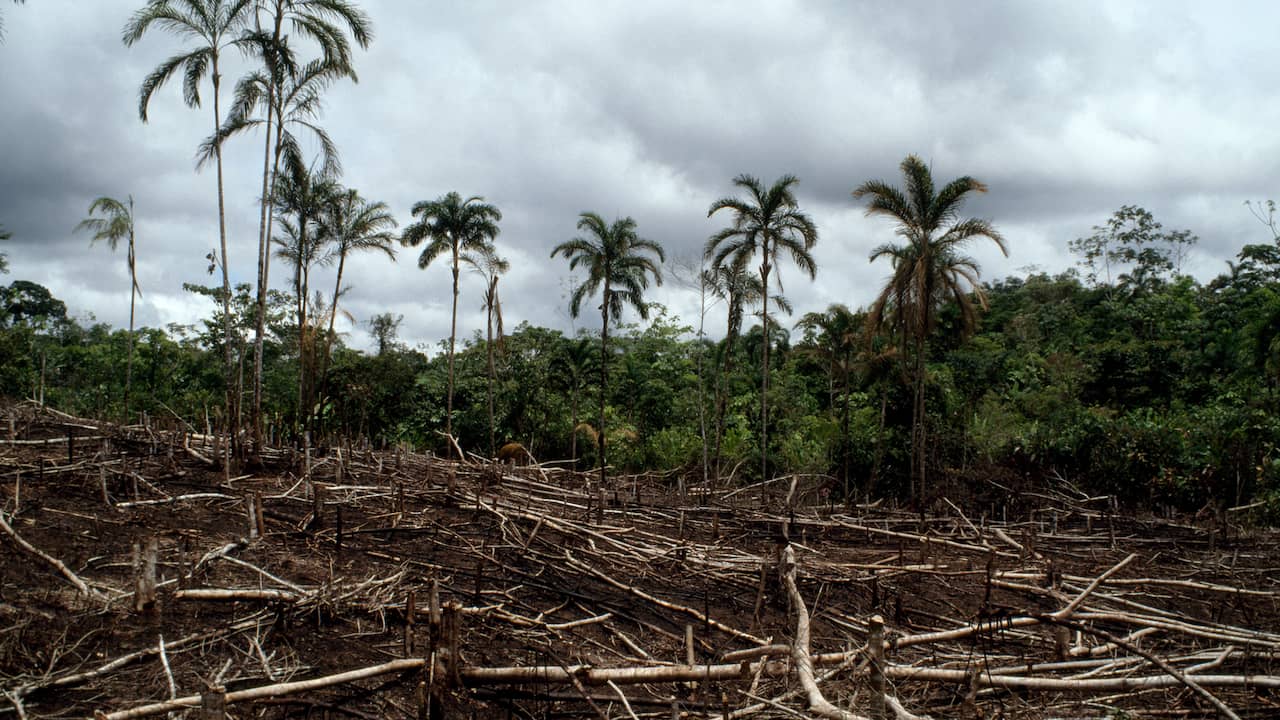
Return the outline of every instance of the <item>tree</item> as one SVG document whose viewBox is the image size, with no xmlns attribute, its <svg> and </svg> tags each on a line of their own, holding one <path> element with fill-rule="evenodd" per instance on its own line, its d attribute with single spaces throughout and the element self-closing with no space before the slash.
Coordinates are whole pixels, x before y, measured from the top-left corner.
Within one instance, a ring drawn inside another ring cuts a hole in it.
<svg viewBox="0 0 1280 720">
<path fill-rule="evenodd" d="M 299 361 L 297 419 L 299 431 L 305 430 L 310 423 L 314 383 L 315 357 L 315 339 L 310 323 L 310 273 L 313 266 L 330 264 L 335 256 L 326 247 L 327 241 L 321 230 L 323 216 L 340 191 L 336 181 L 322 173 L 312 171 L 295 158 L 290 162 L 286 173 L 278 177 L 273 196 L 277 223 L 283 233 L 282 237 L 273 237 L 273 243 L 279 246 L 276 256 L 290 263 L 293 269 L 293 284 L 295 292 Z"/>
<path fill-rule="evenodd" d="M 725 430 L 725 416 L 728 399 L 728 381 L 733 371 L 737 343 L 742 333 L 742 323 L 747 308 L 761 305 L 764 300 L 764 292 L 760 277 L 749 272 L 745 264 L 731 262 L 703 270 L 703 280 L 711 293 L 727 303 L 727 320 L 726 335 L 721 347 L 719 382 L 717 386 L 714 451 L 711 463 L 718 481 L 721 461 L 721 447 Z M 785 296 L 774 293 L 770 298 L 789 315 L 792 311 L 791 305 Z"/>
<path fill-rule="evenodd" d="M 786 251 L 798 267 L 812 278 L 816 277 L 816 265 L 810 251 L 818 240 L 817 227 L 808 216 L 800 211 L 791 187 L 798 183 L 798 178 L 785 174 L 767 189 L 755 177 L 744 174 L 734 179 L 734 184 L 747 193 L 746 199 L 726 197 L 713 202 L 708 212 L 709 218 L 721 210 L 728 210 L 733 214 L 732 224 L 708 238 L 704 251 L 714 269 L 728 264 L 745 268 L 758 252 L 761 258 L 759 269 L 762 303 L 763 337 L 770 338 L 768 307 L 770 274 L 777 263 L 781 252 Z M 764 342 L 761 381 L 761 464 L 762 480 L 768 478 L 768 408 L 769 342 Z"/>
<path fill-rule="evenodd" d="M 387 205 L 381 201 L 371 203 L 362 198 L 354 188 L 335 194 L 323 208 L 318 229 L 319 241 L 332 244 L 331 254 L 337 258 L 337 271 L 320 374 L 322 386 L 326 384 L 334 337 L 334 328 L 340 298 L 344 293 L 342 282 L 346 260 L 352 253 L 376 251 L 383 253 L 394 262 L 396 255 L 392 245 L 396 238 L 392 230 L 397 224 Z"/>
<path fill-rule="evenodd" d="M 200 107 L 199 86 L 207 71 L 210 77 L 213 93 L 213 129 L 216 136 L 221 128 L 220 95 L 221 80 L 220 63 L 222 51 L 229 47 L 243 45 L 244 39 L 238 32 L 244 28 L 253 7 L 253 0 L 150 0 L 146 6 L 134 13 L 124 28 L 122 39 L 126 46 L 133 47 L 153 24 L 181 37 L 196 41 L 195 49 L 168 58 L 144 80 L 140 90 L 139 113 L 143 122 L 147 122 L 149 100 L 180 69 L 183 74 L 183 98 L 188 107 Z M 228 267 L 221 138 L 215 137 L 213 148 L 216 165 L 220 254 L 215 263 L 222 268 L 224 337 L 231 338 L 231 287 Z M 231 427 L 238 411 L 238 397 L 235 389 L 231 347 L 229 341 L 224 348 L 224 363 L 229 441 L 228 459 L 237 443 L 236 436 Z"/>
<path fill-rule="evenodd" d="M 76 229 L 92 232 L 91 244 L 101 240 L 106 241 L 113 252 L 117 249 L 119 241 L 127 238 L 127 261 L 131 282 L 129 329 L 125 385 L 123 403 L 126 422 L 129 417 L 129 405 L 133 365 L 135 308 L 136 298 L 140 293 L 137 277 L 135 247 L 134 202 L 130 195 L 127 203 L 105 196 L 94 200 L 88 208 L 89 217 L 79 223 Z M 102 217 L 93 217 L 100 213 Z"/>
<path fill-rule="evenodd" d="M 827 363 L 829 403 L 832 412 L 836 412 L 837 387 L 840 391 L 841 457 L 841 475 L 846 499 L 850 498 L 849 469 L 849 441 L 851 378 L 860 338 L 860 329 L 865 323 L 844 304 L 831 304 L 825 312 L 811 312 L 804 315 L 795 326 L 805 331 L 807 340 L 812 342 L 806 346 L 808 351 Z"/>
<path fill-rule="evenodd" d="M 570 457 L 576 469 L 578 460 L 577 451 L 577 443 L 579 420 L 579 408 L 581 396 L 587 385 L 587 380 L 591 373 L 596 370 L 597 359 L 589 337 L 580 337 L 566 342 L 555 360 L 556 377 L 570 392 Z"/>
<path fill-rule="evenodd" d="M 974 299 L 985 309 L 987 300 L 979 284 L 979 268 L 975 261 L 959 253 L 976 238 L 989 238 L 1007 255 L 1003 238 L 987 219 L 958 219 L 959 210 L 968 194 L 987 191 L 986 185 L 969 176 L 958 177 L 936 192 L 930 169 L 916 155 L 909 155 L 900 165 L 906 185 L 905 192 L 881 180 L 866 181 L 851 193 L 855 199 L 868 199 L 867 216 L 885 216 L 894 220 L 903 243 L 882 245 L 871 252 L 871 262 L 887 257 L 894 271 L 869 311 L 868 322 L 872 328 L 885 323 L 914 350 L 911 360 L 914 389 L 912 447 L 913 497 L 923 498 L 926 479 L 926 421 L 925 410 L 926 360 L 928 341 L 937 324 L 939 307 L 953 299 L 959 310 L 962 336 L 971 332 L 976 318 Z"/>
<path fill-rule="evenodd" d="M 631 217 L 619 218 L 610 226 L 595 212 L 582 212 L 577 228 L 587 234 L 559 244 L 552 250 L 551 257 L 562 255 L 569 261 L 570 272 L 583 265 L 588 277 L 572 291 L 570 302 L 570 314 L 575 318 L 579 316 L 584 299 L 601 291 L 600 422 L 596 432 L 600 464 L 600 483 L 603 488 L 607 476 L 606 433 L 605 411 L 608 382 L 608 332 L 611 319 L 616 321 L 629 304 L 643 320 L 648 318 L 648 308 L 642 298 L 652 276 L 654 284 L 661 285 L 662 277 L 658 263 L 665 262 L 665 254 L 660 244 L 638 236 L 635 222 Z"/>
<path fill-rule="evenodd" d="M 398 343 L 397 338 L 399 328 L 403 321 L 403 315 L 393 315 L 388 312 L 372 316 L 368 322 L 371 334 L 374 338 L 378 356 L 382 356 L 395 349 Z"/>
<path fill-rule="evenodd" d="M 490 456 L 496 458 L 497 452 L 495 433 L 494 389 L 496 377 L 494 355 L 495 346 L 494 335 L 496 329 L 498 346 L 502 347 L 504 332 L 501 305 L 498 293 L 498 283 L 501 276 L 510 269 L 509 261 L 498 256 L 491 245 L 482 251 L 464 254 L 462 260 L 484 278 L 486 284 L 482 306 L 486 314 L 487 394 L 490 449 Z"/>
<path fill-rule="evenodd" d="M 427 241 L 417 264 L 424 270 L 436 258 L 447 253 L 451 256 L 452 288 L 452 314 L 448 358 L 448 374 L 446 432 L 452 438 L 452 426 L 454 383 L 454 366 L 459 278 L 461 260 L 463 253 L 484 252 L 499 233 L 498 223 L 502 216 L 497 207 L 484 203 L 484 197 L 475 196 L 464 199 L 456 192 L 451 192 L 437 200 L 417 202 L 412 209 L 412 215 L 420 219 L 406 228 L 400 241 L 405 245 L 415 247 Z"/>
<path fill-rule="evenodd" d="M 1129 270 L 1117 276 L 1119 286 L 1133 293 L 1149 292 L 1170 275 L 1180 272 L 1182 262 L 1190 248 L 1197 242 L 1198 238 L 1187 230 L 1163 232 L 1163 227 L 1148 210 L 1127 204 L 1112 215 L 1104 225 L 1093 227 L 1093 236 L 1071 240 L 1068 248 L 1081 255 L 1080 263 L 1087 271 L 1087 279 L 1092 284 L 1099 285 L 1099 268 L 1105 275 L 1105 283 L 1109 297 L 1112 286 L 1112 266 Z"/>
<path fill-rule="evenodd" d="M 285 153 L 300 155 L 296 140 L 286 127 L 296 124 L 312 130 L 321 144 L 327 168 L 338 171 L 336 149 L 322 130 L 312 122 L 319 112 L 321 95 L 331 81 L 341 77 L 356 78 L 343 25 L 360 47 L 367 48 L 372 39 L 372 26 L 368 16 L 347 0 L 266 0 L 255 7 L 256 46 L 263 65 L 262 70 L 242 80 L 237 89 L 237 107 L 245 110 L 236 117 L 249 119 L 254 105 L 260 106 L 265 125 L 261 210 L 259 232 L 256 315 L 254 347 L 254 394 L 252 418 L 255 448 L 261 445 L 262 362 L 270 261 L 270 229 L 273 224 L 269 196 Z M 319 45 L 323 58 L 298 68 L 285 30 L 286 24 L 295 36 L 310 38 Z M 263 30 L 261 14 L 265 10 L 269 15 L 270 36 Z"/>
</svg>

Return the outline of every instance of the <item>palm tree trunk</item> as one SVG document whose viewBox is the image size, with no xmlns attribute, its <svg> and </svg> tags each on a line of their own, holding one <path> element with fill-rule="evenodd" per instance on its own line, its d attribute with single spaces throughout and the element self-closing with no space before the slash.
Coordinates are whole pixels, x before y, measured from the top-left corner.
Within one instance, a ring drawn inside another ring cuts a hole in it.
<svg viewBox="0 0 1280 720">
<path fill-rule="evenodd" d="M 126 425 L 131 420 L 129 411 L 131 391 L 131 382 L 133 358 L 136 297 L 137 292 L 134 224 L 134 211 L 133 200 L 130 195 L 129 201 L 130 205 L 129 214 L 130 234 L 129 239 L 128 258 L 131 280 L 130 320 L 127 349 L 126 382 L 124 393 L 124 414 Z"/>
<path fill-rule="evenodd" d="M 851 503 L 850 470 L 849 465 L 850 447 L 849 429 L 850 423 L 850 397 L 851 393 L 850 380 L 850 367 L 851 359 L 846 349 L 843 373 L 843 391 L 842 424 L 842 479 L 844 487 L 845 502 Z"/>
<path fill-rule="evenodd" d="M 761 401 L 761 466 L 762 470 L 761 481 L 768 480 L 767 468 L 768 454 L 767 436 L 768 424 L 768 410 L 767 399 L 769 372 L 769 354 L 770 346 L 768 304 L 768 278 L 770 270 L 768 259 L 768 246 L 764 250 L 764 259 L 761 265 L 761 275 L 763 291 L 762 296 L 762 313 L 763 335 Z"/>
<path fill-rule="evenodd" d="M 220 130 L 220 80 L 218 54 L 215 49 L 211 59 L 215 125 L 215 155 L 216 163 L 220 245 L 223 293 L 224 365 L 226 388 L 225 406 L 228 435 L 227 459 L 229 469 L 230 459 L 237 444 L 234 422 L 236 399 L 236 391 L 231 349 L 232 325 L 230 308 L 231 294 L 231 287 L 229 279 L 222 152 L 222 143 L 217 134 Z"/>
<path fill-rule="evenodd" d="M 733 354 L 737 336 L 736 326 L 741 324 L 734 321 L 735 314 L 741 311 L 737 299 L 731 290 L 728 305 L 729 320 L 724 345 L 724 357 L 721 374 L 717 389 L 716 436 L 715 440 L 713 466 L 715 470 L 715 481 L 720 480 L 722 443 L 725 430 L 725 415 L 727 408 L 727 398 L 729 390 L 729 379 L 733 366 Z"/>
<path fill-rule="evenodd" d="M 323 356 L 319 378 L 320 390 L 317 400 L 321 404 L 328 398 L 328 373 L 331 362 L 331 356 L 333 341 L 335 336 L 334 329 L 342 278 L 344 270 L 346 253 L 345 248 L 339 248 L 339 261 L 336 276 L 335 287 L 327 333 L 325 340 L 325 351 Z"/>
<path fill-rule="evenodd" d="M 300 443 L 304 429 L 303 411 L 305 400 L 306 344 L 305 332 L 306 318 L 306 307 L 303 272 L 303 260 L 301 248 L 305 246 L 305 239 L 300 244 L 300 249 L 295 272 L 295 288 L 297 309 L 298 345 L 298 373 L 296 410 L 295 421 L 296 434 L 295 441 Z M 305 230 L 299 233 L 305 237 Z"/>
<path fill-rule="evenodd" d="M 580 386 L 579 388 L 579 379 L 575 377 L 574 384 L 571 395 L 571 409 L 572 421 L 571 434 L 571 456 L 575 470 L 578 464 L 577 449 L 577 429 L 579 422 L 578 418 Z"/>
<path fill-rule="evenodd" d="M 879 419 L 875 444 L 872 470 L 867 489 L 868 495 L 873 491 L 878 482 L 883 458 L 883 446 L 884 432 L 887 415 L 887 409 L 888 387 L 881 382 L 881 397 Z"/>
<path fill-rule="evenodd" d="M 496 277 L 490 283 L 487 313 L 486 341 L 488 381 L 487 393 L 490 448 L 490 456 L 497 458 L 496 443 L 494 397 L 495 368 L 494 364 L 493 331 L 494 299 L 496 291 Z"/>
<path fill-rule="evenodd" d="M 459 252 L 456 238 L 453 245 L 452 284 L 452 303 L 451 328 L 448 357 L 448 373 L 446 434 L 453 438 L 452 427 L 454 384 L 454 360 L 456 333 L 457 308 L 459 292 Z M 454 443 L 450 442 L 450 453 L 453 453 L 452 447 Z M 465 458 L 459 457 L 460 462 Z"/>
<path fill-rule="evenodd" d="M 913 464 L 914 486 L 913 499 L 923 501 L 925 492 L 926 475 L 925 460 L 926 456 L 925 399 L 925 364 L 926 340 L 922 337 L 916 341 L 915 376 L 915 388 L 913 408 Z"/>
<path fill-rule="evenodd" d="M 607 350 L 609 315 L 609 308 L 611 289 L 607 278 L 604 287 L 602 307 L 602 333 L 601 354 L 600 415 L 597 440 L 599 453 L 600 467 L 600 488 L 604 489 L 606 482 L 606 430 L 605 426 L 607 383 Z"/>
<path fill-rule="evenodd" d="M 253 371 L 253 403 L 251 419 L 255 457 L 259 454 L 263 441 L 261 409 L 262 403 L 262 381 L 266 302 L 268 290 L 269 234 L 269 215 L 271 184 L 274 177 L 274 170 L 272 162 L 272 135 L 274 96 L 275 87 L 272 82 L 268 89 L 268 102 L 267 121 L 264 145 L 262 186 L 257 271 L 257 296 L 255 304 L 254 364 Z"/>
<path fill-rule="evenodd" d="M 698 332 L 698 347 L 697 368 L 699 396 L 698 400 L 699 414 L 699 428 L 702 444 L 702 485 L 706 487 L 709 477 L 709 444 L 707 434 L 706 407 L 706 387 L 704 367 L 705 347 L 704 339 L 705 335 L 706 301 L 706 280 L 700 271 L 700 318 Z M 683 476 L 679 478 L 679 492 L 683 499 L 686 490 Z"/>
</svg>

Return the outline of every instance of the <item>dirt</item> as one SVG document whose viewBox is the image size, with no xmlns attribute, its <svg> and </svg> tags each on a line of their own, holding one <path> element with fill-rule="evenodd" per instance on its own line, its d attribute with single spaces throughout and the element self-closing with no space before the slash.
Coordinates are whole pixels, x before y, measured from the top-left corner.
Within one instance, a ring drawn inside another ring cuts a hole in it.
<svg viewBox="0 0 1280 720">
<path fill-rule="evenodd" d="M 0 507 L 18 537 L 65 566 L 102 597 L 87 597 L 48 561 L 0 537 L 0 717 L 87 717 L 214 691 L 228 692 L 322 677 L 412 657 L 426 660 L 420 668 L 227 706 L 227 717 L 508 718 L 713 716 L 772 699 L 752 717 L 793 717 L 808 710 L 784 655 L 743 679 L 696 683 L 487 685 L 450 678 L 452 668 L 555 667 L 633 668 L 686 662 L 685 632 L 692 626 L 695 664 L 724 664 L 724 654 L 766 643 L 790 644 L 797 620 L 778 575 L 779 550 L 788 542 L 797 550 L 799 589 L 813 618 L 813 653 L 855 652 L 865 644 L 868 617 L 884 616 L 894 664 L 970 671 L 1056 661 L 1054 632 L 1047 626 L 1015 631 L 1013 620 L 1054 613 L 1085 584 L 1134 553 L 1138 556 L 1113 577 L 1119 583 L 1147 577 L 1193 584 L 1103 584 L 1080 610 L 1096 614 L 1133 612 L 1139 621 L 1084 617 L 1085 629 L 1131 638 L 1141 649 L 1189 668 L 1202 656 L 1225 654 L 1213 673 L 1273 677 L 1280 673 L 1280 572 L 1276 533 L 1228 516 L 1213 523 L 1112 511 L 1111 503 L 1046 486 L 1015 498 L 976 490 L 920 515 L 880 506 L 844 508 L 822 499 L 822 479 L 784 480 L 745 492 L 678 494 L 667 477 L 613 478 L 602 516 L 592 476 L 557 470 L 451 462 L 419 454 L 332 447 L 314 454 L 309 478 L 301 452 L 265 450 L 263 469 L 230 479 L 200 458 L 216 457 L 214 445 L 171 421 L 121 428 L 18 404 L 0 416 L 14 418 L 12 439 L 0 428 Z M 892 691 L 912 712 L 940 717 L 1207 717 L 1216 715 L 1208 701 L 1185 686 L 1112 692 L 970 688 L 966 683 L 891 681 Z M 1280 716 L 1280 693 L 1271 687 L 1211 687 L 1241 718 Z M 855 661 L 821 685 L 829 701 L 863 714 L 868 710 L 866 668 Z M 134 555 L 154 538 L 158 549 L 156 604 L 136 611 Z M 1159 676 L 1164 673 L 1138 657 L 1136 664 L 1048 671 L 1047 677 Z M 1079 660 L 1134 657 L 1122 649 L 1082 633 L 1070 640 Z M 977 623 L 982 630 L 958 642 L 895 647 L 903 638 Z M 193 589 L 281 592 L 277 599 L 193 599 L 182 594 Z M 252 539 L 246 498 L 261 497 L 265 534 Z M 1191 627 L 1133 634 L 1150 617 L 1176 619 Z M 1254 639 L 1243 645 L 1211 635 L 1231 627 Z M 429 604 L 435 586 L 446 621 L 433 626 Z M 325 487 L 319 518 L 312 488 Z"/>
</svg>

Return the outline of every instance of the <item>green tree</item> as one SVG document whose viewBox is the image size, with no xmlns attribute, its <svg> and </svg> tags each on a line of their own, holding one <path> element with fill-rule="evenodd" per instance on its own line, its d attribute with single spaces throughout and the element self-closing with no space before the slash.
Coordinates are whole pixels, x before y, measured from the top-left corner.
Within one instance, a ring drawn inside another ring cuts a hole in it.
<svg viewBox="0 0 1280 720">
<path fill-rule="evenodd" d="M 285 153 L 299 154 L 297 140 L 288 129 L 293 124 L 313 130 L 325 155 L 326 166 L 338 172 L 336 149 L 325 132 L 312 121 L 319 115 L 321 95 L 332 81 L 342 77 L 355 78 L 347 32 L 361 48 L 367 48 L 372 38 L 371 20 L 349 0 L 264 0 L 256 3 L 254 14 L 254 43 L 263 67 L 238 83 L 236 112 L 229 121 L 232 131 L 238 119 L 250 120 L 255 105 L 261 109 L 255 124 L 265 122 L 261 210 L 259 230 L 256 320 L 254 347 L 254 394 L 252 420 L 256 448 L 261 442 L 262 369 L 267 296 L 269 286 L 271 209 L 269 197 Z M 298 67 L 290 37 L 309 38 L 319 46 L 323 59 Z"/>
<path fill-rule="evenodd" d="M 560 244 L 553 249 L 551 256 L 563 255 L 569 262 L 570 272 L 583 265 L 588 277 L 573 290 L 570 301 L 570 314 L 579 317 L 584 299 L 601 291 L 601 362 L 600 423 L 596 431 L 600 464 L 600 483 L 603 488 L 607 476 L 606 433 L 606 400 L 608 384 L 608 341 L 610 320 L 616 321 L 629 304 L 643 320 L 648 318 L 648 307 L 642 299 L 650 278 L 659 286 L 663 282 L 659 263 L 666 261 L 662 245 L 638 236 L 636 223 L 631 217 L 619 218 L 611 225 L 595 212 L 582 212 L 577 228 L 586 234 Z"/>
<path fill-rule="evenodd" d="M 874 328 L 886 322 L 914 351 L 911 359 L 914 388 L 913 423 L 913 497 L 923 498 L 926 480 L 926 417 L 925 413 L 926 359 L 928 341 L 937 324 L 939 307 L 953 299 L 959 309 L 962 335 L 971 332 L 976 318 L 974 299 L 985 308 L 985 296 L 979 282 L 979 268 L 975 261 L 959 253 L 976 238 L 989 238 L 1007 255 L 1003 238 L 988 220 L 957 218 L 960 208 L 969 193 L 986 192 L 987 186 L 970 176 L 962 176 L 936 191 L 930 168 L 915 155 L 909 155 L 900 165 L 906 187 L 905 191 L 878 179 L 865 182 L 852 192 L 854 199 L 868 199 L 867 216 L 885 216 L 895 221 L 903 244 L 885 244 L 873 250 L 870 260 L 889 259 L 893 273 L 871 307 L 868 320 Z"/>
<path fill-rule="evenodd" d="M 1105 285 L 1110 296 L 1112 285 L 1112 267 L 1128 270 L 1115 277 L 1119 287 L 1133 293 L 1150 292 L 1170 276 L 1180 272 L 1183 259 L 1198 238 L 1187 230 L 1163 231 L 1163 227 L 1150 212 L 1138 206 L 1126 205 L 1112 215 L 1104 225 L 1094 227 L 1091 237 L 1075 239 L 1069 243 L 1069 248 L 1081 256 L 1080 264 L 1087 272 L 1087 280 L 1094 285 L 1099 285 L 1099 271 L 1105 275 Z"/>
<path fill-rule="evenodd" d="M 399 328 L 403 321 L 403 315 L 393 315 L 388 312 L 372 316 L 368 322 L 370 331 L 374 338 L 378 356 L 382 356 L 395 349 L 399 343 L 397 339 Z"/>
<path fill-rule="evenodd" d="M 560 385 L 570 392 L 570 438 L 569 453 L 575 467 L 577 467 L 577 445 L 580 401 L 583 392 L 586 388 L 589 377 L 597 369 L 598 359 L 594 352 L 590 338 L 580 337 L 565 343 L 555 362 L 555 373 Z"/>
<path fill-rule="evenodd" d="M 404 245 L 415 247 L 427 241 L 418 261 L 419 268 L 426 269 L 434 259 L 447 253 L 451 256 L 452 290 L 452 310 L 448 357 L 448 376 L 446 422 L 446 434 L 453 436 L 452 424 L 454 389 L 454 364 L 460 265 L 464 253 L 485 251 L 500 232 L 498 224 L 502 216 L 497 207 L 484 203 L 484 197 L 475 196 L 464 199 L 456 192 L 451 192 L 437 200 L 417 202 L 412 209 L 412 215 L 420 219 L 405 229 L 401 241 Z"/>
<path fill-rule="evenodd" d="M 384 202 L 367 202 L 354 188 L 336 193 L 323 207 L 318 229 L 318 239 L 332 246 L 330 254 L 337 258 L 335 288 L 331 305 L 320 374 L 323 391 L 327 385 L 327 377 L 335 334 L 334 329 L 340 298 L 345 293 L 342 284 L 346 260 L 352 253 L 381 252 L 394 262 L 396 255 L 393 243 L 397 238 L 392 231 L 398 224 Z"/>
<path fill-rule="evenodd" d="M 758 252 L 761 258 L 759 268 L 762 303 L 763 336 L 769 338 L 768 292 L 770 275 L 784 250 L 798 267 L 812 278 L 816 277 L 816 264 L 810 252 L 818 238 L 817 228 L 809 216 L 800 211 L 792 189 L 799 179 L 791 175 L 783 175 L 767 190 L 756 177 L 744 174 L 734 179 L 734 184 L 747 193 L 747 198 L 726 197 L 713 202 L 708 212 L 709 218 L 721 210 L 728 210 L 733 214 L 732 224 L 710 237 L 706 244 L 705 253 L 714 268 L 727 265 L 746 267 Z M 769 342 L 764 342 L 761 377 L 761 465 L 762 479 L 768 479 L 768 410 Z"/>
<path fill-rule="evenodd" d="M 811 312 L 804 315 L 795 326 L 805 331 L 806 339 L 812 341 L 807 346 L 808 351 L 827 364 L 829 404 L 834 414 L 836 408 L 838 388 L 840 401 L 841 451 L 841 478 L 846 499 L 850 496 L 850 477 L 849 438 L 852 386 L 851 378 L 861 339 L 861 329 L 865 324 L 865 319 L 858 317 L 844 304 L 831 304 L 825 312 Z"/>
<path fill-rule="evenodd" d="M 278 177 L 273 196 L 276 218 L 283 235 L 272 238 L 277 247 L 276 256 L 290 263 L 293 270 L 292 282 L 295 293 L 299 368 L 296 424 L 300 432 L 308 428 L 313 407 L 316 363 L 316 337 L 311 316 L 310 275 L 313 266 L 330 264 L 335 256 L 327 246 L 327 239 L 321 229 L 326 212 L 341 190 L 335 180 L 322 173 L 311 171 L 295 157 L 289 164 L 286 172 Z"/>
<path fill-rule="evenodd" d="M 206 140 L 201 159 L 207 160 L 215 145 L 215 139 L 222 140 L 258 127 L 265 127 L 267 136 L 263 167 L 263 199 L 260 217 L 260 243 L 257 261 L 258 285 L 254 339 L 253 399 L 251 418 L 256 449 L 261 444 L 262 362 L 262 343 L 265 330 L 265 304 L 270 275 L 269 229 L 274 223 L 274 209 L 267 188 L 274 187 L 282 168 L 305 163 L 301 141 L 291 130 L 296 127 L 310 131 L 321 150 L 322 172 L 335 176 L 341 169 L 337 148 L 325 130 L 316 123 L 322 104 L 323 93 L 334 80 L 351 74 L 350 68 L 317 60 L 299 67 L 290 64 L 286 67 L 271 66 L 249 73 L 237 83 L 232 107 L 218 137 Z M 290 51 L 286 47 L 262 51 L 264 56 L 281 63 L 280 57 Z M 271 152 L 274 129 L 274 153 Z"/>
<path fill-rule="evenodd" d="M 135 243 L 134 204 L 131 195 L 126 202 L 104 196 L 94 200 L 88 208 L 89 217 L 79 223 L 76 229 L 92 232 L 91 244 L 101 240 L 106 241 L 112 251 L 116 250 L 121 239 L 127 239 L 127 261 L 131 282 L 129 328 L 125 386 L 123 402 L 126 421 L 128 421 L 134 350 L 135 308 L 136 298 L 140 293 L 137 277 Z"/>
<path fill-rule="evenodd" d="M 464 254 L 462 259 L 485 280 L 485 287 L 482 306 L 486 314 L 487 393 L 490 457 L 497 457 L 494 399 L 494 386 L 496 381 L 495 360 L 495 330 L 497 335 L 497 347 L 502 348 L 504 334 L 502 310 L 498 290 L 498 283 L 502 275 L 510 269 L 509 261 L 498 256 L 494 248 L 490 246 L 482 251 Z"/>
<path fill-rule="evenodd" d="M 188 107 L 200 107 L 199 84 L 208 72 L 213 92 L 213 130 L 215 137 L 213 152 L 216 164 L 220 252 L 216 264 L 221 267 L 223 291 L 224 337 L 231 337 L 231 286 L 228 266 L 222 152 L 222 141 L 218 136 L 222 123 L 220 103 L 221 73 L 220 62 L 223 51 L 230 47 L 243 46 L 244 39 L 241 33 L 253 8 L 253 0 L 153 0 L 133 14 L 123 30 L 122 40 L 130 48 L 154 25 L 175 35 L 195 42 L 195 49 L 168 58 L 144 80 L 140 90 L 139 113 L 143 122 L 147 122 L 149 100 L 179 70 L 183 75 L 183 98 Z M 226 386 L 226 405 L 229 433 L 228 458 L 238 442 L 230 424 L 237 414 L 238 395 L 235 391 L 231 345 L 224 347 L 224 366 Z"/>
</svg>

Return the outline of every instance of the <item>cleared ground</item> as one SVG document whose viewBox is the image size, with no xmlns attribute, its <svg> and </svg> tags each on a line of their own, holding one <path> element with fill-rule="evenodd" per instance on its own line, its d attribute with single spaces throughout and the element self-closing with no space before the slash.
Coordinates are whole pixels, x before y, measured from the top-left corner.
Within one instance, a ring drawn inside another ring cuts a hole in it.
<svg viewBox="0 0 1280 720">
<path fill-rule="evenodd" d="M 560 469 L 452 462 L 416 454 L 333 447 L 307 461 L 300 451 L 264 450 L 264 469 L 229 479 L 213 464 L 215 441 L 173 421 L 118 428 L 20 404 L 0 415 L 0 717 L 215 717 L 222 702 L 226 717 L 490 718 L 783 717 L 873 713 L 877 705 L 868 641 L 871 618 L 882 617 L 886 713 L 943 717 L 1275 717 L 1280 715 L 1280 562 L 1275 532 L 1242 528 L 1232 512 L 1206 518 L 1156 518 L 1112 511 L 1110 498 L 1089 498 L 1065 486 L 1031 488 L 993 485 L 937 501 L 923 516 L 880 506 L 845 508 L 826 501 L 821 479 L 789 478 L 743 490 L 676 489 L 672 478 L 614 477 L 602 494 L 591 476 Z M 148 547 L 154 547 L 154 603 L 150 601 Z"/>
</svg>

